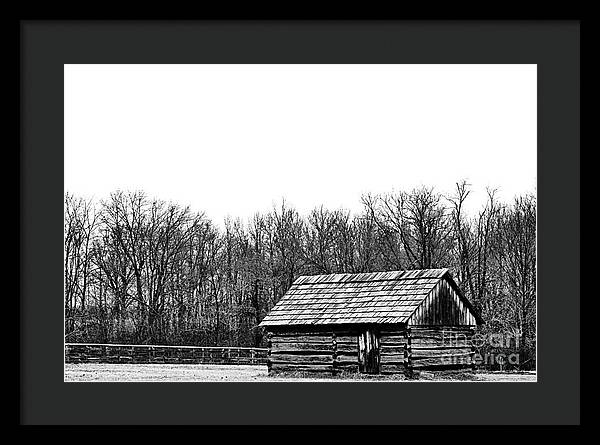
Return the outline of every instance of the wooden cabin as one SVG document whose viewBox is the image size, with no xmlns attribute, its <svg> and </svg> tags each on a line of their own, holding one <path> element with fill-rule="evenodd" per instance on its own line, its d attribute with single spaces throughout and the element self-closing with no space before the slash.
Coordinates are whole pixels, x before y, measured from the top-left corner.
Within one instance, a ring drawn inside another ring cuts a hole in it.
<svg viewBox="0 0 600 445">
<path fill-rule="evenodd" d="M 267 362 L 270 373 L 281 371 L 318 371 L 336 374 L 341 371 L 371 373 L 401 373 L 410 374 L 417 369 L 457 369 L 474 367 L 471 339 L 477 325 L 482 323 L 481 318 L 460 290 L 446 268 L 371 273 L 300 276 L 260 324 L 266 331 L 269 350 Z"/>
</svg>

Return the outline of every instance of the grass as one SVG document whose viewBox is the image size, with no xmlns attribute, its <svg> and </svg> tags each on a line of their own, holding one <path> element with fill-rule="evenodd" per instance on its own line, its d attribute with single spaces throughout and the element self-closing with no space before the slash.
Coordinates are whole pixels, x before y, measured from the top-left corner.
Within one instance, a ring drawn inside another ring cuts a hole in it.
<svg viewBox="0 0 600 445">
<path fill-rule="evenodd" d="M 346 372 L 342 371 L 335 374 L 323 373 L 318 373 L 307 371 L 281 371 L 277 372 L 272 372 L 267 377 L 274 379 L 284 378 L 289 379 L 313 379 L 316 377 L 320 379 L 337 380 L 360 380 L 364 381 L 383 380 L 406 380 L 407 378 L 402 374 L 389 374 L 385 375 L 381 374 L 377 375 L 367 374 L 355 372 Z"/>
<path fill-rule="evenodd" d="M 317 374 L 313 372 L 299 371 L 286 371 L 284 372 L 277 372 L 269 374 L 270 378 L 310 379 L 316 377 L 333 380 L 381 381 L 396 381 L 419 380 L 435 380 L 470 381 L 477 380 L 475 372 L 470 371 L 427 371 L 415 372 L 411 378 L 402 373 L 386 374 L 379 374 L 375 375 L 356 372 L 341 372 L 334 374 Z"/>
<path fill-rule="evenodd" d="M 357 382 L 406 381 L 406 377 L 402 374 L 380 375 L 373 375 L 350 373 L 342 373 L 335 376 L 303 372 L 283 373 L 268 375 L 266 366 L 238 365 L 196 365 L 174 364 L 110 364 L 89 363 L 85 364 L 65 364 L 64 382 L 343 382 L 353 381 Z M 421 373 L 417 381 L 472 381 L 505 382 L 536 382 L 536 373 L 502 373 L 498 372 L 484 373 L 457 372 Z"/>
</svg>

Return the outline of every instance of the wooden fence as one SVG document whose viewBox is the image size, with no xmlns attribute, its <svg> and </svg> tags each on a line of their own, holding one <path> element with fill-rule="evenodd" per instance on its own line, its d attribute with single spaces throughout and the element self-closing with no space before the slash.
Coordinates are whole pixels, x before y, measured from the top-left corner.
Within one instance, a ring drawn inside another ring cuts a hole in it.
<svg viewBox="0 0 600 445">
<path fill-rule="evenodd" d="M 192 364 L 225 364 L 248 365 L 261 365 L 267 363 L 268 348 L 229 347 L 166 346 L 160 345 L 93 344 L 88 343 L 65 343 L 65 363 L 134 363 L 138 364 L 147 363 Z"/>
</svg>

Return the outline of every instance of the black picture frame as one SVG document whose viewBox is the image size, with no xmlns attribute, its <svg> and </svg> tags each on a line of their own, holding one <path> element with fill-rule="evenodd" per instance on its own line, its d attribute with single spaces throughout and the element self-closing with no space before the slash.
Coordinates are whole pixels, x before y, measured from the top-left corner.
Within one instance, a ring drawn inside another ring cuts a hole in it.
<svg viewBox="0 0 600 445">
<path fill-rule="evenodd" d="M 128 21 L 30 21 L 20 21 L 21 52 L 20 249 L 20 422 L 24 424 L 422 424 L 579 424 L 580 416 L 580 25 L 578 21 Z M 63 131 L 63 65 L 67 63 L 461 63 L 535 63 L 538 69 L 538 383 L 303 383 L 63 383 Z"/>
</svg>

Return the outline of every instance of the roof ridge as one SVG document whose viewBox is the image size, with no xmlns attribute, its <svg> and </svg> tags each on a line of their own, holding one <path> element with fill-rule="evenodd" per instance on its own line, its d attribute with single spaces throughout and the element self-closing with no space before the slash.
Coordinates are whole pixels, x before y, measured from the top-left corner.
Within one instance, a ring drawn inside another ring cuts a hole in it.
<svg viewBox="0 0 600 445">
<path fill-rule="evenodd" d="M 372 274 L 393 273 L 397 273 L 401 272 L 405 273 L 421 271 L 436 271 L 449 270 L 449 268 L 445 268 L 439 267 L 441 268 L 433 268 L 411 269 L 402 269 L 381 271 L 363 272 L 337 272 L 325 274 L 301 275 L 297 278 L 304 277 L 318 277 L 322 276 L 345 275 L 355 275 Z"/>
<path fill-rule="evenodd" d="M 309 285 L 322 284 L 341 284 L 339 285 L 347 284 L 351 284 L 349 283 L 355 284 L 370 283 L 394 281 L 399 281 L 398 278 L 389 278 L 385 279 L 368 280 L 348 281 L 341 282 L 335 281 L 321 281 L 317 283 L 313 282 L 293 283 L 293 286 Z M 401 279 L 403 280 L 412 280 L 435 279 L 440 279 L 443 277 L 441 276 L 437 277 L 407 277 Z"/>
<path fill-rule="evenodd" d="M 413 269 L 386 271 L 347 273 L 342 272 L 340 273 L 322 274 L 310 275 L 302 275 L 297 277 L 292 284 L 295 285 L 314 283 L 316 279 L 321 283 L 327 283 L 328 278 L 343 278 L 343 281 L 333 281 L 343 283 L 351 282 L 355 283 L 366 282 L 391 281 L 402 279 L 404 280 L 414 278 L 440 278 L 445 274 L 449 272 L 449 268 L 429 268 L 427 269 Z M 354 277 L 365 276 L 381 277 L 374 279 L 369 279 L 355 280 Z M 438 272 L 433 276 L 423 276 L 422 274 L 432 273 L 430 272 Z M 386 278 L 385 275 L 391 275 Z M 415 276 L 410 275 L 420 274 Z"/>
</svg>

